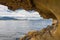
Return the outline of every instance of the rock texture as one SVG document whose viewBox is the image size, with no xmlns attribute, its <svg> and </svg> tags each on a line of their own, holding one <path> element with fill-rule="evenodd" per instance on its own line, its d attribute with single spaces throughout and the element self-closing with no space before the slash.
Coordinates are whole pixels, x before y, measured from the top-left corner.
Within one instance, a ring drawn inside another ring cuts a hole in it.
<svg viewBox="0 0 60 40">
<path fill-rule="evenodd" d="M 57 40 L 55 36 L 54 35 L 54 30 L 55 32 L 54 27 L 55 25 L 51 26 L 47 26 L 49 27 L 43 29 L 39 31 L 35 31 L 27 32 L 29 33 L 22 38 L 19 39 L 22 40 Z"/>
<path fill-rule="evenodd" d="M 40 4 L 40 0 L 0 0 L 0 4 L 1 4 L 5 5 L 9 7 L 9 9 L 14 10 L 21 8 L 25 9 L 26 10 L 35 10 L 39 12 L 40 12 L 41 15 L 45 18 L 50 18 L 57 19 L 50 9 L 47 8 L 49 7 L 44 7 L 46 6 L 41 3 Z M 48 17 L 48 15 L 49 15 L 49 16 Z M 50 15 L 51 15 L 51 16 L 50 17 Z"/>
<path fill-rule="evenodd" d="M 60 0 L 0 0 L 0 4 L 2 4 L 8 6 L 10 10 L 11 9 L 11 10 L 15 10 L 20 8 L 22 8 L 26 10 L 35 10 L 38 11 L 41 14 L 41 16 L 43 16 L 44 18 L 53 18 L 53 19 L 58 21 L 58 24 L 57 23 L 53 24 L 54 26 L 52 26 L 53 28 L 51 29 L 50 27 L 49 28 L 47 27 L 47 28 L 42 29 L 41 31 L 33 31 L 33 32 L 29 32 L 27 35 L 20 39 L 20 40 L 60 40 L 60 31 L 59 31 L 60 30 L 60 23 L 59 23 L 59 20 L 60 20 L 60 11 L 59 10 L 60 10 Z M 53 31 L 53 29 L 55 29 L 57 27 L 56 31 Z M 52 33 L 51 31 L 53 31 Z M 56 24 L 57 24 L 57 25 Z M 56 25 L 56 26 L 55 25 Z M 58 26 L 57 26 L 58 25 Z M 50 30 L 49 29 L 50 29 Z"/>
</svg>

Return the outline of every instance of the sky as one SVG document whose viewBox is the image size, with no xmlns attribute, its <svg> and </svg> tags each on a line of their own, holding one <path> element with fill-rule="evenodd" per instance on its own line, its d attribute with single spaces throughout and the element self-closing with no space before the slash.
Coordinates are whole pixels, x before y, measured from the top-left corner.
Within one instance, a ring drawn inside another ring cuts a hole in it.
<svg viewBox="0 0 60 40">
<path fill-rule="evenodd" d="M 42 21 L 12 21 L 14 20 L 8 21 L 0 21 L 0 34 L 3 34 L 1 35 L 2 37 L 0 37 L 1 40 L 3 40 L 7 38 L 9 39 L 11 38 L 12 39 L 18 37 L 19 39 L 21 35 L 24 35 L 24 32 L 27 32 L 31 30 L 32 29 L 36 30 L 34 29 L 38 30 L 37 29 L 45 28 L 47 23 L 48 26 L 50 22 L 50 25 L 52 25 L 52 21 L 50 20 L 46 20 L 45 18 L 45 21 L 41 20 Z M 8 9 L 8 7 L 0 4 L 0 17 L 7 17 L 5 16 L 10 17 L 18 18 L 19 17 L 21 19 L 25 19 L 23 18 L 28 19 L 29 18 L 30 19 L 34 19 L 34 18 L 38 19 L 42 19 L 44 18 L 40 16 L 38 12 L 33 10 L 31 11 L 27 11 L 23 9 L 18 9 L 14 11 Z M 43 25 L 44 24 L 46 25 Z M 32 26 L 33 26 L 33 27 L 32 28 Z M 20 30 L 20 31 L 19 32 L 19 30 Z M 5 37 L 5 36 L 6 36 L 7 37 Z M 10 38 L 8 38 L 8 37 L 9 37 Z M 3 36 L 4 36 L 4 37 L 3 37 Z"/>
<path fill-rule="evenodd" d="M 33 10 L 31 11 L 27 11 L 23 9 L 18 9 L 14 11 L 8 9 L 8 7 L 0 4 L 0 17 L 5 17 L 3 16 L 12 17 L 19 17 L 28 19 L 29 18 L 35 18 L 42 19 L 44 18 L 40 16 L 38 12 Z"/>
</svg>

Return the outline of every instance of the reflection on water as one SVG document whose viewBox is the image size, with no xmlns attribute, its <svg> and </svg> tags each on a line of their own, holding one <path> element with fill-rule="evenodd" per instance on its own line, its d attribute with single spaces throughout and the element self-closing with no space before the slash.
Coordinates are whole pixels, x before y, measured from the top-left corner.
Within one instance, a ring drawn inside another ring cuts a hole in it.
<svg viewBox="0 0 60 40">
<path fill-rule="evenodd" d="M 32 30 L 41 30 L 43 28 L 47 27 L 47 25 L 52 25 L 52 20 L 48 19 L 44 19 L 46 20 L 40 19 L 42 20 L 1 20 L 0 23 L 0 40 L 15 40 L 15 38 L 20 38 L 21 37 L 28 32 Z"/>
</svg>

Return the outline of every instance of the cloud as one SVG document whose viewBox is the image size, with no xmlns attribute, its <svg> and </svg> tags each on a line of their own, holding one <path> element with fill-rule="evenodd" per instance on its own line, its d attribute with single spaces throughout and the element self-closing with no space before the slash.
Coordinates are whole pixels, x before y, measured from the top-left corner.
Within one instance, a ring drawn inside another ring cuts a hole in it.
<svg viewBox="0 0 60 40">
<path fill-rule="evenodd" d="M 27 11 L 23 9 L 18 9 L 14 11 L 8 9 L 8 7 L 0 4 L 0 16 L 4 16 L 11 17 L 17 17 L 15 18 L 20 17 L 28 19 L 32 19 L 30 18 L 35 19 L 33 18 L 39 19 L 43 19 L 39 14 L 38 12 L 33 10 L 31 11 Z"/>
</svg>

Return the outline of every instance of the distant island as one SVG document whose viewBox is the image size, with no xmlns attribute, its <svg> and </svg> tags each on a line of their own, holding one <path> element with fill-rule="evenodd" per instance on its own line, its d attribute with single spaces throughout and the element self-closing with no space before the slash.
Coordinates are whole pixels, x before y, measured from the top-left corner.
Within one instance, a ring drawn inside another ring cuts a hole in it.
<svg viewBox="0 0 60 40">
<path fill-rule="evenodd" d="M 10 17 L 0 17 L 0 20 L 17 20 L 17 19 Z"/>
</svg>

